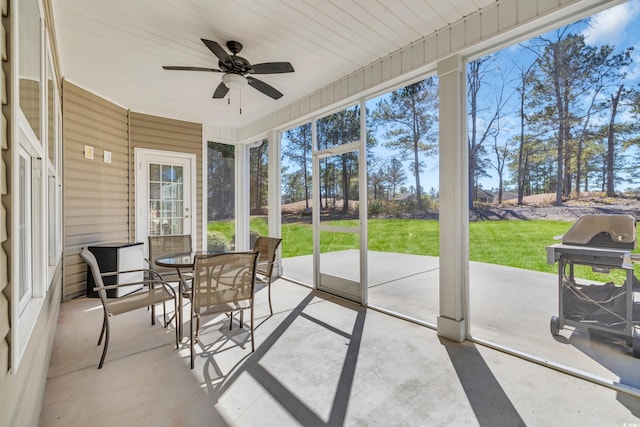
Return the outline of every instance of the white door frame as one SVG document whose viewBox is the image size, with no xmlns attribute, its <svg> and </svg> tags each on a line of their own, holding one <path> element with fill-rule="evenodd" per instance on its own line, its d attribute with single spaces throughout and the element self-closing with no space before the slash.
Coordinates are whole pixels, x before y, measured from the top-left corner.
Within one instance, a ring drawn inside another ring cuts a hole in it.
<svg viewBox="0 0 640 427">
<path fill-rule="evenodd" d="M 312 121 L 312 183 L 313 189 L 312 193 L 313 207 L 312 212 L 313 234 L 313 251 L 314 289 L 319 289 L 321 285 L 320 239 L 320 231 L 326 231 L 352 233 L 359 235 L 359 259 L 360 263 L 359 274 L 360 293 L 358 302 L 365 307 L 368 303 L 368 242 L 367 219 L 368 212 L 367 205 L 367 169 L 365 101 L 361 99 L 360 104 L 360 140 L 358 141 L 317 151 L 317 131 L 316 122 L 317 118 Z M 359 210 L 359 222 L 358 227 L 337 227 L 320 224 L 320 181 L 319 165 L 320 159 L 349 152 L 358 152 L 359 182 L 359 193 L 360 197 Z M 336 295 L 341 296 L 337 291 Z"/>
<path fill-rule="evenodd" d="M 197 241 L 196 228 L 196 154 L 140 148 L 134 148 L 135 179 L 134 183 L 135 193 L 135 231 L 136 241 L 145 243 L 145 252 L 148 253 L 147 243 L 148 237 L 148 225 L 146 221 L 147 213 L 147 202 L 148 196 L 146 188 L 146 183 L 142 181 L 146 178 L 147 173 L 143 166 L 143 161 L 149 158 L 170 164 L 177 159 L 184 161 L 186 160 L 188 169 L 184 173 L 190 179 L 189 188 L 184 188 L 184 193 L 189 195 L 189 204 L 190 220 L 185 230 L 191 235 L 194 242 Z"/>
</svg>

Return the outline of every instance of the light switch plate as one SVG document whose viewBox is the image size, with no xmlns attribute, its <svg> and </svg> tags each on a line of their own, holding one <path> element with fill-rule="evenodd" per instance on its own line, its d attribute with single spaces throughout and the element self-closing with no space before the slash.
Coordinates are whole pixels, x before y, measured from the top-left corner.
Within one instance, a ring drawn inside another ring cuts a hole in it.
<svg viewBox="0 0 640 427">
<path fill-rule="evenodd" d="M 106 163 L 110 164 L 112 160 L 112 153 L 109 151 L 104 151 L 104 156 L 103 154 L 104 162 L 105 163 Z"/>
<path fill-rule="evenodd" d="M 92 146 L 89 146 L 85 145 L 84 150 L 84 155 L 85 159 L 93 159 L 94 157 L 94 150 Z"/>
</svg>

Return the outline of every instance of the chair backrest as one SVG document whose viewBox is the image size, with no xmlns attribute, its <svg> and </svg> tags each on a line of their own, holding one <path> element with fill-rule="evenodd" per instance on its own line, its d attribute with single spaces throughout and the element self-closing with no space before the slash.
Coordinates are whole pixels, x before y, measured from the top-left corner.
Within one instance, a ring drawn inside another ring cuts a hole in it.
<svg viewBox="0 0 640 427">
<path fill-rule="evenodd" d="M 253 299 L 255 283 L 255 276 L 257 253 L 253 252 L 238 252 L 210 255 L 196 255 L 194 269 L 194 277 L 192 291 L 192 302 L 194 310 L 198 310 L 229 303 Z"/>
<path fill-rule="evenodd" d="M 148 236 L 148 248 L 149 252 L 150 268 L 159 272 L 169 272 L 176 273 L 175 269 L 170 267 L 162 267 L 155 264 L 155 260 L 159 257 L 164 255 L 188 252 L 192 251 L 192 242 L 191 235 L 168 235 L 164 236 Z"/>
<path fill-rule="evenodd" d="M 108 302 L 106 290 L 104 290 L 104 284 L 99 265 L 95 256 L 87 247 L 83 247 L 81 251 L 80 256 L 86 263 L 90 269 L 94 280 L 95 286 L 98 290 L 98 293 L 104 305 Z"/>
<path fill-rule="evenodd" d="M 258 258 L 258 264 L 257 269 L 258 273 L 271 277 L 273 268 L 275 261 L 277 250 L 283 239 L 271 237 L 259 236 L 256 240 L 253 249 L 254 251 L 259 253 Z"/>
</svg>

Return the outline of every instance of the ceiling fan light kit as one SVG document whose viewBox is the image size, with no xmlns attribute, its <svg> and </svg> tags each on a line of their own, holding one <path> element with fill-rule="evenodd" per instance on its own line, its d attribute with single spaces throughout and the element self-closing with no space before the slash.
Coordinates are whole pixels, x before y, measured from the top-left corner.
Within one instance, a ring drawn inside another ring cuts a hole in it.
<svg viewBox="0 0 640 427">
<path fill-rule="evenodd" d="M 247 86 L 247 80 L 244 76 L 237 74 L 231 73 L 227 73 L 222 76 L 222 81 L 228 89 L 233 90 L 241 90 Z"/>
<path fill-rule="evenodd" d="M 242 94 L 241 92 L 243 88 L 247 86 L 247 79 L 239 74 L 231 73 L 227 73 L 222 76 L 222 82 L 228 89 L 229 98 L 228 99 L 228 105 L 231 105 L 231 93 L 236 91 L 239 101 L 239 114 L 242 114 Z M 215 99 L 215 93 L 214 96 Z"/>
</svg>

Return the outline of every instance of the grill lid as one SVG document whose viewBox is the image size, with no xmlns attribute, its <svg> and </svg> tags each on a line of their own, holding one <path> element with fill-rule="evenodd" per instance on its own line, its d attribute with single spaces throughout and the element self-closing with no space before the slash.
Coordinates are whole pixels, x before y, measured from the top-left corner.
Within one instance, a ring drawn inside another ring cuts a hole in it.
<svg viewBox="0 0 640 427">
<path fill-rule="evenodd" d="M 636 247 L 636 230 L 635 225 L 636 221 L 634 217 L 630 215 L 614 214 L 587 214 L 580 217 L 568 231 L 562 237 L 562 244 L 601 247 L 633 249 Z"/>
</svg>

